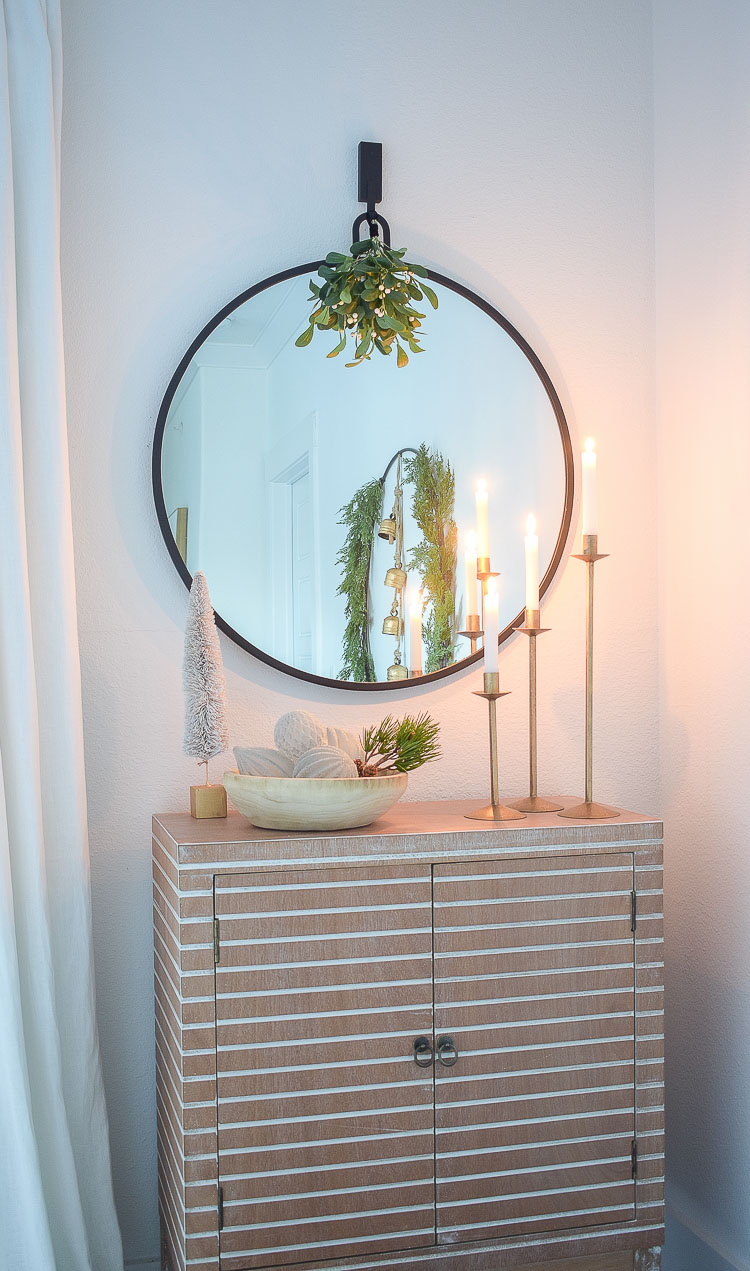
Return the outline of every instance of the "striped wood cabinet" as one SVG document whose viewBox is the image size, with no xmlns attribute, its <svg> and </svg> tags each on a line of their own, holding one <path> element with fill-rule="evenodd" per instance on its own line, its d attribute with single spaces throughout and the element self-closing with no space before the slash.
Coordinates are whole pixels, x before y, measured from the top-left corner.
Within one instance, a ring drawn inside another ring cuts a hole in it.
<svg viewBox="0 0 750 1271">
<path fill-rule="evenodd" d="M 206 823 L 175 814 L 154 818 L 155 970 L 160 1212 L 168 1271 L 241 1271 L 263 1267 L 442 1268 L 487 1271 L 505 1267 L 656 1271 L 663 1232 L 663 1094 L 661 825 L 625 812 L 618 821 L 583 827 L 551 816 L 489 828 L 463 818 L 463 803 L 402 804 L 374 827 L 319 838 L 252 829 L 240 816 Z"/>
</svg>

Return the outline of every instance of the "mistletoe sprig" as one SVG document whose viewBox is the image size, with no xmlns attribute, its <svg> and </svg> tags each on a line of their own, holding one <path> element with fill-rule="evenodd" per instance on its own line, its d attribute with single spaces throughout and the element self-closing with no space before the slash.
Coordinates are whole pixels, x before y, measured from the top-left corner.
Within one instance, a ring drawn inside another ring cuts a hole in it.
<svg viewBox="0 0 750 1271">
<path fill-rule="evenodd" d="M 389 714 L 379 725 L 364 729 L 361 736 L 365 759 L 356 761 L 360 776 L 373 776 L 396 772 L 407 772 L 440 757 L 439 726 L 426 712 L 414 717 L 406 715 L 400 720 Z"/>
<path fill-rule="evenodd" d="M 348 336 L 352 336 L 354 343 L 354 359 L 346 366 L 356 366 L 369 359 L 374 351 L 388 356 L 396 347 L 398 368 L 405 367 L 409 360 L 404 344 L 413 353 L 423 352 L 417 333 L 425 314 L 413 306 L 425 297 L 435 310 L 438 306 L 438 296 L 424 281 L 428 272 L 423 266 L 405 261 L 405 250 L 393 250 L 375 237 L 353 243 L 349 255 L 330 252 L 318 271 L 324 282 L 319 285 L 310 280 L 311 300 L 314 305 L 309 324 L 295 342 L 301 348 L 310 343 L 316 330 L 333 330 L 341 337 L 327 357 L 335 357 L 346 348 Z"/>
</svg>

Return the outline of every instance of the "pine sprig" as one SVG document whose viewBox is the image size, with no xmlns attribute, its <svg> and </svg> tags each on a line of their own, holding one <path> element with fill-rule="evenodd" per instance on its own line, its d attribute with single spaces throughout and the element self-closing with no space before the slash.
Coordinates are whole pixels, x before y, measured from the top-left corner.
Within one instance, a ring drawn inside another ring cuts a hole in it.
<svg viewBox="0 0 750 1271">
<path fill-rule="evenodd" d="M 355 340 L 354 360 L 345 365 L 355 366 L 370 358 L 374 350 L 387 356 L 396 347 L 398 368 L 406 367 L 409 360 L 404 344 L 413 353 L 423 352 L 417 334 L 424 316 L 413 304 L 426 298 L 433 308 L 438 308 L 438 295 L 423 281 L 428 273 L 424 267 L 404 260 L 405 250 L 393 250 L 375 237 L 352 243 L 348 256 L 337 252 L 330 252 L 318 271 L 323 280 L 321 286 L 310 280 L 311 300 L 314 304 L 309 325 L 294 343 L 301 348 L 310 343 L 316 330 L 332 330 L 341 337 L 327 356 L 332 359 L 345 349 L 349 335 Z"/>
<path fill-rule="evenodd" d="M 415 717 L 407 715 L 400 720 L 389 714 L 379 725 L 363 729 L 361 740 L 364 752 L 364 760 L 358 761 L 357 765 L 363 777 L 393 772 L 407 772 L 440 757 L 439 726 L 426 712 Z"/>
<path fill-rule="evenodd" d="M 409 553 L 409 568 L 419 573 L 427 600 L 423 634 L 426 651 L 425 670 L 429 673 L 451 664 L 454 659 L 455 584 L 457 558 L 457 527 L 453 516 L 455 501 L 455 474 L 449 463 L 439 452 L 433 454 L 423 442 L 415 454 L 403 460 L 405 480 L 414 484 L 412 512 L 423 538 Z"/>
<path fill-rule="evenodd" d="M 370 621 L 368 605 L 368 587 L 370 564 L 376 524 L 382 516 L 383 486 L 379 478 L 363 485 L 340 511 L 339 524 L 347 527 L 345 540 L 336 558 L 336 563 L 342 567 L 342 580 L 336 592 L 346 598 L 345 613 L 346 620 L 342 643 L 343 659 L 338 679 L 367 683 L 376 679 L 375 665 L 370 646 Z"/>
</svg>

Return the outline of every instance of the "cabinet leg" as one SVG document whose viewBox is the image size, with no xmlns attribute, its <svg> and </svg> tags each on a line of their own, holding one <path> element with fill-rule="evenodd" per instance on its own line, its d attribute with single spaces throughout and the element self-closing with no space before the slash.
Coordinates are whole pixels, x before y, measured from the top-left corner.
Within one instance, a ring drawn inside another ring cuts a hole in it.
<svg viewBox="0 0 750 1271">
<path fill-rule="evenodd" d="M 660 1247 L 654 1247 L 647 1250 L 643 1249 L 635 1251 L 634 1264 L 634 1271 L 660 1271 L 662 1263 L 661 1256 L 662 1251 Z"/>
</svg>

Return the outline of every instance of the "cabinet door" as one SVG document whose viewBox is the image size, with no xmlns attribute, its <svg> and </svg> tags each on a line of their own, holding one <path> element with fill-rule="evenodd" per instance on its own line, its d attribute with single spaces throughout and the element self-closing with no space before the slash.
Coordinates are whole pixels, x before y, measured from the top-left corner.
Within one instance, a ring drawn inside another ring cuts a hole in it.
<svg viewBox="0 0 750 1271">
<path fill-rule="evenodd" d="M 432 1039 L 432 930 L 430 866 L 401 868 L 342 868 L 216 877 L 215 912 L 219 922 L 219 960 L 216 970 L 219 1178 L 223 1192 L 222 1271 L 409 1248 L 435 1243 L 433 1069 L 415 1064 L 414 1041 L 423 1034 Z"/>
<path fill-rule="evenodd" d="M 528 1234 L 630 1220 L 635 1217 L 631 1153 L 635 1118 L 634 1080 L 635 1007 L 632 917 L 633 861 L 631 853 L 434 867 L 435 959 L 435 1034 L 450 1037 L 459 1056 L 452 1067 L 436 1062 L 437 1243 Z M 454 1058 L 446 1043 L 445 1058 Z"/>
</svg>

